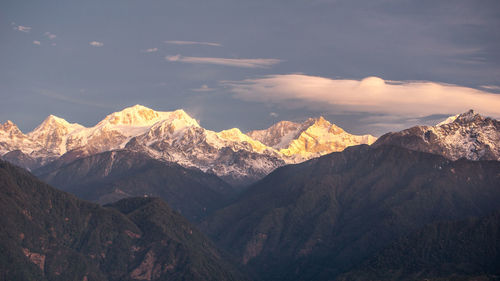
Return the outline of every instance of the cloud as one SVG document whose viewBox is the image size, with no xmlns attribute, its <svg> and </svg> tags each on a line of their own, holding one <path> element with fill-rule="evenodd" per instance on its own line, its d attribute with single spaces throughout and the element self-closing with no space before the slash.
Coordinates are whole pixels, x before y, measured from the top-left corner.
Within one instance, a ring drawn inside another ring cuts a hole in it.
<svg viewBox="0 0 500 281">
<path fill-rule="evenodd" d="M 54 34 L 49 32 L 45 32 L 44 35 L 50 39 L 52 40 L 56 38 L 57 36 Z"/>
<path fill-rule="evenodd" d="M 189 41 L 185 41 L 173 40 L 171 41 L 163 41 L 167 44 L 182 45 L 202 45 L 211 46 L 222 47 L 222 45 L 218 43 L 208 42 L 203 42 Z"/>
<path fill-rule="evenodd" d="M 303 107 L 313 110 L 325 110 L 330 113 L 337 114 L 357 113 L 390 115 L 408 118 L 421 118 L 427 116 L 440 114 L 449 115 L 464 112 L 471 108 L 485 115 L 498 118 L 500 114 L 500 95 L 466 87 L 425 81 L 386 81 L 377 77 L 370 77 L 360 80 L 334 79 L 298 74 L 288 75 L 271 75 L 261 78 L 238 81 L 223 81 L 222 84 L 228 87 L 235 97 L 244 100 L 274 103 L 297 108 Z"/>
<path fill-rule="evenodd" d="M 17 25 L 19 26 L 14 26 L 14 30 L 15 30 L 28 33 L 32 28 L 27 26 Z"/>
<path fill-rule="evenodd" d="M 147 48 L 149 49 L 141 50 L 141 52 L 146 53 L 150 53 L 159 51 L 158 50 L 158 48 Z"/>
<path fill-rule="evenodd" d="M 194 89 L 192 89 L 192 91 L 199 92 L 207 92 L 215 90 L 211 88 L 204 84 L 204 86 L 203 84 L 200 88 Z"/>
<path fill-rule="evenodd" d="M 105 45 L 101 42 L 95 41 L 91 41 L 93 42 L 89 42 L 90 45 L 94 47 L 101 47 Z"/>
<path fill-rule="evenodd" d="M 281 62 L 281 60 L 277 59 L 232 59 L 226 58 L 204 57 L 187 57 L 179 55 L 173 56 L 166 56 L 165 59 L 171 62 L 180 62 L 198 64 L 212 64 L 229 66 L 247 68 L 266 68 Z"/>
<path fill-rule="evenodd" d="M 34 39 L 33 44 L 37 45 L 41 45 L 41 42 L 36 40 L 35 41 Z"/>
<path fill-rule="evenodd" d="M 487 90 L 497 91 L 500 91 L 500 86 L 492 85 L 483 85 L 481 86 L 480 87 Z"/>
</svg>

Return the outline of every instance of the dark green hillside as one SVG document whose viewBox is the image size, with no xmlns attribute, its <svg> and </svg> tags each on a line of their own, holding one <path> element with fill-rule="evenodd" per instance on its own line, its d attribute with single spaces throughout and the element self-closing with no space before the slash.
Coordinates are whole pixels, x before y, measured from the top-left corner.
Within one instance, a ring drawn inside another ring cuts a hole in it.
<svg viewBox="0 0 500 281">
<path fill-rule="evenodd" d="M 356 269 L 342 276 L 339 280 L 406 280 L 443 279 L 450 280 L 454 278 L 458 280 L 500 280 L 500 211 L 483 218 L 472 218 L 462 221 L 436 223 L 425 227 L 417 232 L 399 240 Z"/>
<path fill-rule="evenodd" d="M 415 231 L 427 224 L 438 221 L 461 219 L 470 216 L 482 216 L 500 208 L 500 161 L 450 161 L 440 156 L 392 146 L 381 146 L 374 148 L 366 146 L 357 146 L 300 164 L 282 167 L 251 187 L 234 203 L 210 216 L 201 226 L 222 247 L 238 257 L 240 262 L 259 272 L 266 280 L 331 280 L 386 247 L 396 239 Z"/>
<path fill-rule="evenodd" d="M 43 183 L 27 172 L 0 160 L 0 274 L 0 280 L 89 280 L 237 280 L 247 280 L 233 266 L 224 260 L 222 253 L 184 218 L 172 210 L 160 199 L 148 198 L 138 198 L 126 199 L 108 207 L 82 201 L 71 195 L 57 190 Z"/>
<path fill-rule="evenodd" d="M 110 203 L 123 198 L 146 195 L 160 197 L 176 210 L 192 221 L 196 221 L 212 211 L 224 205 L 234 194 L 233 188 L 216 176 L 197 170 L 187 169 L 177 164 L 162 162 L 151 158 L 144 154 L 123 150 L 106 152 L 79 159 L 54 169 L 49 165 L 35 172 L 42 180 L 60 189 L 71 193 L 83 199 L 100 203 Z"/>
</svg>

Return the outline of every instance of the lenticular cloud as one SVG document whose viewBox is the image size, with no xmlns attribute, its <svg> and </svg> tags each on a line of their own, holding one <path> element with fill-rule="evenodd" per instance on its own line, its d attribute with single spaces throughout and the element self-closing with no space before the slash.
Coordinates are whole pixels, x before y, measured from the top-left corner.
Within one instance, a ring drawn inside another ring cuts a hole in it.
<svg viewBox="0 0 500 281">
<path fill-rule="evenodd" d="M 261 78 L 238 81 L 223 81 L 224 85 L 229 87 L 236 97 L 244 100 L 268 102 L 282 104 L 306 106 L 312 109 L 330 109 L 334 111 L 378 113 L 411 117 L 421 117 L 436 114 L 450 114 L 465 111 L 472 108 L 486 115 L 499 118 L 500 114 L 500 95 L 462 86 L 424 81 L 386 81 L 377 77 L 369 77 L 361 80 L 335 79 L 297 74 L 271 75 Z"/>
</svg>

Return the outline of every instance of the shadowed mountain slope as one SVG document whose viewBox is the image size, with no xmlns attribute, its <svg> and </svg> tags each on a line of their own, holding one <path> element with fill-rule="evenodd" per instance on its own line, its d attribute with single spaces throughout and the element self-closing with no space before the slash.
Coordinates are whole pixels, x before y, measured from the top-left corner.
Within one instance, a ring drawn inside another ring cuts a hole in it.
<svg viewBox="0 0 500 281">
<path fill-rule="evenodd" d="M 438 155 L 419 152 L 393 146 L 381 146 L 374 148 L 366 146 L 356 146 L 339 153 L 334 153 L 299 164 L 282 167 L 252 186 L 234 203 L 210 216 L 202 225 L 218 244 L 238 257 L 240 261 L 257 271 L 267 280 L 331 280 L 387 246 L 396 239 L 415 231 L 427 224 L 438 221 L 460 219 L 470 216 L 482 216 L 500 208 L 500 161 L 471 161 L 465 160 L 451 161 Z"/>
<path fill-rule="evenodd" d="M 247 280 L 235 267 L 224 260 L 222 253 L 218 251 L 208 239 L 179 214 L 173 211 L 160 199 L 148 198 L 139 198 L 125 199 L 109 207 L 104 207 L 80 200 L 69 194 L 57 190 L 40 181 L 27 172 L 0 160 L 0 274 L 0 280 L 86 280 L 90 281 L 135 280 Z"/>
<path fill-rule="evenodd" d="M 70 163 L 54 169 L 48 167 L 35 171 L 42 180 L 60 189 L 74 194 L 83 199 L 101 203 L 108 203 L 124 198 L 138 196 L 153 196 L 160 197 L 176 210 L 180 212 L 190 220 L 197 220 L 213 210 L 223 206 L 234 194 L 234 189 L 215 175 L 205 173 L 199 170 L 185 168 L 175 163 L 164 162 L 153 159 L 142 153 L 121 150 L 102 153 L 76 160 Z"/>
<path fill-rule="evenodd" d="M 471 218 L 461 221 L 443 222 L 431 224 L 412 234 L 399 240 L 368 261 L 349 273 L 341 276 L 340 280 L 417 280 L 446 278 L 447 280 L 461 278 L 465 280 L 500 280 L 500 211 L 482 218 Z"/>
</svg>

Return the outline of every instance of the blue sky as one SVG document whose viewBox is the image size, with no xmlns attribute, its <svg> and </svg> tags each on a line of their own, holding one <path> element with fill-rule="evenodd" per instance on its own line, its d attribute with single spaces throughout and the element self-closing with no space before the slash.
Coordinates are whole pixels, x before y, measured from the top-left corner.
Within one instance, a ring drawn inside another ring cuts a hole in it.
<svg viewBox="0 0 500 281">
<path fill-rule="evenodd" d="M 395 0 L 347 1 L 326 0 L 248 1 L 235 0 L 191 1 L 131 0 L 109 1 L 41 1 L 7 0 L 0 3 L 0 121 L 12 120 L 25 132 L 31 130 L 50 113 L 90 127 L 110 113 L 135 104 L 141 104 L 157 110 L 171 110 L 182 108 L 199 120 L 204 127 L 215 130 L 238 127 L 244 130 L 264 128 L 280 120 L 302 121 L 306 118 L 322 115 L 351 132 L 379 134 L 420 123 L 431 123 L 445 116 L 473 108 L 486 115 L 500 118 L 500 2 L 496 0 L 416 1 Z M 364 79 L 374 76 L 382 79 Z"/>
</svg>

